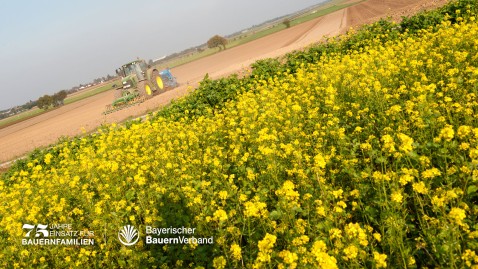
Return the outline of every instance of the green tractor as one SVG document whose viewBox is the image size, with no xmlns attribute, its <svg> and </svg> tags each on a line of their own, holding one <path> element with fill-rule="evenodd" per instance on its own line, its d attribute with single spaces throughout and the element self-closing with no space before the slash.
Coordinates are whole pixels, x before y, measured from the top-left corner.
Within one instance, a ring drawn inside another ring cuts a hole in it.
<svg viewBox="0 0 478 269">
<path fill-rule="evenodd" d="M 176 79 L 171 73 L 169 69 L 167 69 L 160 71 L 158 69 L 149 67 L 144 60 L 138 59 L 122 66 L 116 70 L 117 75 L 122 78 L 122 87 L 116 89 L 115 96 L 115 100 L 109 105 L 106 108 L 105 114 L 111 113 L 124 108 L 143 102 L 153 96 L 164 92 L 178 86 Z"/>
</svg>

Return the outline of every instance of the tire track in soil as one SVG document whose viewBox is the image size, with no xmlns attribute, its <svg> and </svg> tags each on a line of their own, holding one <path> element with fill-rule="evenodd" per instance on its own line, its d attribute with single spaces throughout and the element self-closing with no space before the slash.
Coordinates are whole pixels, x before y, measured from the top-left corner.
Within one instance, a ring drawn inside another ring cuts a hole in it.
<svg viewBox="0 0 478 269">
<path fill-rule="evenodd" d="M 23 126 L 15 129 L 15 131 L 22 131 L 30 127 L 33 127 L 44 122 L 45 121 L 50 119 L 45 119 L 45 120 L 34 122 L 28 125 Z M 86 103 L 73 107 L 76 109 L 81 108 L 90 104 L 87 103 Z M 11 130 L 8 131 L 10 132 L 6 132 L 6 134 L 10 134 L 11 132 Z M 37 116 L 38 117 L 42 115 Z"/>
<path fill-rule="evenodd" d="M 318 20 L 309 27 L 300 32 L 293 38 L 288 42 L 283 45 L 282 47 L 287 47 L 303 39 L 309 33 L 312 31 L 321 23 L 325 16 L 321 16 L 323 17 L 319 17 Z"/>
<path fill-rule="evenodd" d="M 377 21 L 381 18 L 387 18 L 389 17 L 396 22 L 400 21 L 402 16 L 409 16 L 415 14 L 420 11 L 427 10 L 441 6 L 450 1 L 448 0 L 402 0 L 398 1 L 394 0 L 369 0 L 347 8 L 347 12 L 348 16 L 347 21 L 347 28 L 360 26 L 360 25 Z"/>
</svg>

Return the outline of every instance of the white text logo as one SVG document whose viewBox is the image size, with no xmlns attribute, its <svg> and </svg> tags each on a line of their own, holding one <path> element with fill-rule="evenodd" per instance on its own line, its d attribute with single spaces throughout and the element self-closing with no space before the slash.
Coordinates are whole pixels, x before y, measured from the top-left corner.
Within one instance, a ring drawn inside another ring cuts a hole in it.
<svg viewBox="0 0 478 269">
<path fill-rule="evenodd" d="M 40 235 L 43 235 L 43 237 L 48 237 L 48 233 L 49 234 L 47 229 L 48 227 L 48 225 L 38 224 L 36 227 L 37 227 L 35 231 L 35 237 L 40 237 Z M 22 227 L 22 229 L 27 229 L 28 231 L 25 235 L 25 237 L 30 237 L 31 232 L 35 229 L 35 227 L 35 225 L 28 224 L 24 224 Z"/>
<path fill-rule="evenodd" d="M 118 238 L 122 244 L 126 246 L 130 246 L 135 244 L 137 243 L 139 239 L 139 235 L 137 230 L 136 230 L 134 226 L 128 225 L 127 226 L 123 226 L 121 230 L 120 230 L 118 234 Z"/>
</svg>

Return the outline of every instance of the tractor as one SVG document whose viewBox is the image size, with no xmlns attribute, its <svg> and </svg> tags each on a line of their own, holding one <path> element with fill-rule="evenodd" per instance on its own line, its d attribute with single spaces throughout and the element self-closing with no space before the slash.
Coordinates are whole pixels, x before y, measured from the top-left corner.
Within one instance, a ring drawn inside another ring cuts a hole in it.
<svg viewBox="0 0 478 269">
<path fill-rule="evenodd" d="M 138 59 L 122 66 L 116 70 L 116 74 L 122 78 L 122 87 L 115 89 L 115 100 L 109 105 L 106 108 L 105 114 L 109 113 L 143 102 L 153 96 L 164 92 L 178 86 L 176 79 L 171 73 L 169 69 L 165 69 L 161 71 L 155 68 L 148 66 L 144 60 Z"/>
</svg>

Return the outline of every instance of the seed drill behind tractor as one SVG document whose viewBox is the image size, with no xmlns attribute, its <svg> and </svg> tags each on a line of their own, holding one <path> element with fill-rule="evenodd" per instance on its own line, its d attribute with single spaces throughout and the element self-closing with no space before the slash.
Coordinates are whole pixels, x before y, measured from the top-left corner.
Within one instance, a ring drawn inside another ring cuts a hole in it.
<svg viewBox="0 0 478 269">
<path fill-rule="evenodd" d="M 111 113 L 133 105 L 141 103 L 155 95 L 162 93 L 178 86 L 176 79 L 171 73 L 169 69 L 165 69 L 160 72 L 158 69 L 149 67 L 144 60 L 139 59 L 124 65 L 116 70 L 117 75 L 122 78 L 122 87 L 115 90 L 115 100 L 109 105 L 106 108 L 105 114 Z"/>
</svg>

